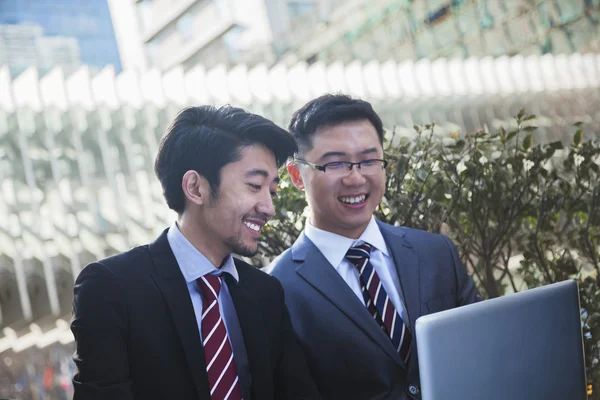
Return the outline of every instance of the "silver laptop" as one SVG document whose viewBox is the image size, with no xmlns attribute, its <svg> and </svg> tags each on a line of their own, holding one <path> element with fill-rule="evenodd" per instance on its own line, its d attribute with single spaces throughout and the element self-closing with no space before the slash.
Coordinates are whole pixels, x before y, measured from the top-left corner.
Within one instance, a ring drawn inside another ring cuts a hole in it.
<svg viewBox="0 0 600 400">
<path fill-rule="evenodd" d="M 565 281 L 554 284 L 466 306 L 420 317 L 416 322 L 416 333 L 421 382 L 422 400 L 536 400 L 586 400 L 586 384 L 578 289 L 575 281 Z"/>
</svg>

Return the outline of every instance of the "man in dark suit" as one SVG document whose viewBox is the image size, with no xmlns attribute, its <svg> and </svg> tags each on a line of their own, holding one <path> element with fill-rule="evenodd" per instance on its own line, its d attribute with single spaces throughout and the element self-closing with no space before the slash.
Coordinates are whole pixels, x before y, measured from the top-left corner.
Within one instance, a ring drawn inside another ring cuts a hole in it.
<svg viewBox="0 0 600 400">
<path fill-rule="evenodd" d="M 154 167 L 169 207 L 178 213 L 178 219 L 154 242 L 88 265 L 82 270 L 75 284 L 72 329 L 76 342 L 75 361 L 79 370 L 74 378 L 75 400 L 165 400 L 223 400 L 318 399 L 319 395 L 309 375 L 304 354 L 292 328 L 281 285 L 276 279 L 233 257 L 232 253 L 250 257 L 257 252 L 260 230 L 274 214 L 272 199 L 278 186 L 278 167 L 298 149 L 291 135 L 264 118 L 229 106 L 218 109 L 211 107 L 193 107 L 183 110 L 176 118 L 162 139 Z"/>
<path fill-rule="evenodd" d="M 420 398 L 419 375 L 414 328 L 416 319 L 423 315 L 479 301 L 474 284 L 458 258 L 456 248 L 448 238 L 438 234 L 385 224 L 372 217 L 385 191 L 385 166 L 382 122 L 369 103 L 342 95 L 325 95 L 309 102 L 293 115 L 289 128 L 299 144 L 299 154 L 287 167 L 293 183 L 299 190 L 305 190 L 310 213 L 304 230 L 293 246 L 271 263 L 272 274 L 282 282 L 293 325 L 306 352 L 309 367 L 323 398 L 364 400 Z"/>
</svg>

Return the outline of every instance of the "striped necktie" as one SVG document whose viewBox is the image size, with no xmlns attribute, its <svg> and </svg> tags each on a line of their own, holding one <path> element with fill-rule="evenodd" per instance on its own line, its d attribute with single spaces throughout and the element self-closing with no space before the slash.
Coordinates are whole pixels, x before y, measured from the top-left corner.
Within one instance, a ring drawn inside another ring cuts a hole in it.
<svg viewBox="0 0 600 400">
<path fill-rule="evenodd" d="M 221 276 L 205 275 L 196 281 L 203 298 L 201 329 L 205 358 L 205 362 L 212 400 L 241 400 L 242 396 L 232 349 L 227 333 L 225 325 L 220 312 L 218 299 L 222 283 Z"/>
<path fill-rule="evenodd" d="M 378 275 L 370 262 L 371 245 L 365 243 L 358 246 L 350 248 L 345 257 L 354 265 L 358 268 L 363 297 L 368 311 L 380 326 L 390 338 L 394 346 L 399 353 L 406 365 L 410 359 L 412 336 L 402 319 L 391 302 L 382 284 Z"/>
</svg>

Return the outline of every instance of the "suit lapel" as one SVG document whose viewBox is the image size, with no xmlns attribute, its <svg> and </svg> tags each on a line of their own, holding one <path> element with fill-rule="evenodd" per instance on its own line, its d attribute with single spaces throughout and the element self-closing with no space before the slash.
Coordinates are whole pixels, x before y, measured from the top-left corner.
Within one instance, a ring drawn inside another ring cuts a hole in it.
<svg viewBox="0 0 600 400">
<path fill-rule="evenodd" d="M 421 315 L 420 302 L 419 260 L 418 255 L 411 244 L 406 240 L 404 232 L 400 229 L 381 222 L 377 221 L 381 232 L 391 252 L 397 271 L 401 288 L 401 294 L 408 317 L 409 321 L 405 321 L 414 334 L 414 325 L 417 318 Z"/>
<path fill-rule="evenodd" d="M 188 365 L 191 371 L 199 398 L 210 398 L 210 389 L 204 359 L 204 353 L 192 304 L 186 284 L 168 242 L 165 230 L 157 240 L 149 246 L 155 269 L 152 276 L 163 295 L 171 313 L 177 333 L 184 349 Z"/>
<path fill-rule="evenodd" d="M 364 306 L 345 282 L 313 243 L 302 233 L 292 248 L 292 256 L 295 261 L 302 262 L 296 272 L 327 300 L 336 306 L 339 310 L 356 324 L 359 329 L 378 345 L 395 361 L 404 367 L 406 367 L 399 355 L 395 350 L 388 336 L 382 331 Z"/>
<path fill-rule="evenodd" d="M 236 311 L 245 346 L 252 381 L 260 383 L 261 381 L 260 377 L 265 375 L 266 371 L 270 371 L 268 360 L 267 343 L 264 343 L 265 338 L 262 324 L 260 318 L 256 311 L 260 309 L 256 302 L 244 285 L 246 280 L 240 274 L 240 282 L 236 282 L 235 279 L 227 275 L 226 278 L 229 292 Z M 252 384 L 254 394 L 254 398 L 265 398 L 261 394 L 261 389 L 260 384 Z M 250 399 L 250 393 L 243 393 L 243 399 Z"/>
</svg>

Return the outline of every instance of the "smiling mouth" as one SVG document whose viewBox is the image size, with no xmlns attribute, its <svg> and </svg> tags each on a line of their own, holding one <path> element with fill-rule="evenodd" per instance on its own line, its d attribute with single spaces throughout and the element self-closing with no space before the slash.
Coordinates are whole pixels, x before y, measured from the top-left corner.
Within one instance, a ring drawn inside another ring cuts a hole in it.
<svg viewBox="0 0 600 400">
<path fill-rule="evenodd" d="M 244 221 L 244 224 L 250 229 L 256 232 L 260 232 L 261 229 L 263 225 L 261 225 L 246 221 Z"/>
<path fill-rule="evenodd" d="M 362 195 L 358 196 L 342 196 L 338 197 L 338 200 L 343 203 L 352 205 L 357 204 L 361 204 L 365 202 L 368 197 L 367 193 Z"/>
</svg>

